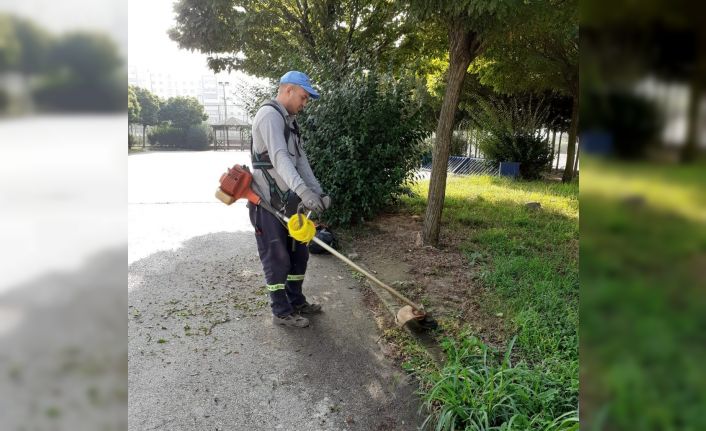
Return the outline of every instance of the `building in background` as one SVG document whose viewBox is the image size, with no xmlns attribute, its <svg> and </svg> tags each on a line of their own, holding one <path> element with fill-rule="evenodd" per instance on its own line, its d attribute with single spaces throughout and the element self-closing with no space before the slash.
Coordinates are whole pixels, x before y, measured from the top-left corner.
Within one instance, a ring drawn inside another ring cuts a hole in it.
<svg viewBox="0 0 706 431">
<path fill-rule="evenodd" d="M 243 103 L 235 98 L 232 92 L 232 86 L 225 86 L 225 98 L 223 86 L 218 85 L 219 79 L 215 74 L 195 76 L 184 75 L 177 72 L 154 70 L 132 65 L 128 66 L 128 84 L 144 88 L 150 91 L 161 98 L 165 99 L 178 96 L 187 96 L 194 97 L 203 105 L 208 116 L 207 123 L 212 124 L 221 123 L 225 121 L 226 110 L 229 118 L 234 118 L 242 122 L 251 123 L 252 119 L 247 115 Z M 227 109 L 224 108 L 227 102 Z M 232 76 L 228 78 L 232 81 Z"/>
</svg>

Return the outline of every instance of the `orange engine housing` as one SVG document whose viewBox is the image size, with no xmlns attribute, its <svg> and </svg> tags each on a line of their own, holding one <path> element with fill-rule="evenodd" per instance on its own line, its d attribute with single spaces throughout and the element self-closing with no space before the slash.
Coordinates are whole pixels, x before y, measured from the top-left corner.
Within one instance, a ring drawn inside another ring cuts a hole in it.
<svg viewBox="0 0 706 431">
<path fill-rule="evenodd" d="M 256 205 L 260 204 L 260 197 L 254 193 L 250 186 L 252 181 L 252 175 L 246 166 L 236 164 L 220 177 L 220 187 L 216 194 L 217 198 L 228 204 L 242 198 L 246 198 L 250 202 Z M 226 201 L 220 193 L 224 193 L 233 200 Z"/>
</svg>

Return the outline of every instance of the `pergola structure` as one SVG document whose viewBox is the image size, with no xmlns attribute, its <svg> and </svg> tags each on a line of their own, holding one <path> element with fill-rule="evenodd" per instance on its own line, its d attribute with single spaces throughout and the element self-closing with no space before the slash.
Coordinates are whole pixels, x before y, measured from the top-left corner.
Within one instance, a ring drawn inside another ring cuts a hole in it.
<svg viewBox="0 0 706 431">
<path fill-rule="evenodd" d="M 214 146 L 214 150 L 240 149 L 241 150 L 249 149 L 249 141 L 251 134 L 251 125 L 234 117 L 230 117 L 224 122 L 212 124 L 215 138 Z"/>
</svg>

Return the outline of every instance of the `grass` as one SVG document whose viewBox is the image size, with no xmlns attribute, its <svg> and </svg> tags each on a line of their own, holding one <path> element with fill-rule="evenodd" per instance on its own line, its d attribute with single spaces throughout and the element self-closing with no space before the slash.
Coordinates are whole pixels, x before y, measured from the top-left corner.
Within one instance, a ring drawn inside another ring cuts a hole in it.
<svg viewBox="0 0 706 431">
<path fill-rule="evenodd" d="M 581 189 L 582 212 L 581 267 L 582 356 L 581 360 L 583 421 L 588 429 L 683 430 L 706 429 L 706 373 L 702 360 L 706 355 L 706 335 L 703 324 L 706 308 L 704 268 L 706 264 L 706 182 L 703 166 L 668 166 L 643 163 L 623 164 L 584 159 L 582 173 L 587 185 Z M 626 201 L 625 196 L 640 196 L 639 200 Z"/>
<path fill-rule="evenodd" d="M 451 335 L 442 344 L 450 360 L 443 369 L 427 378 L 424 397 L 431 412 L 425 426 L 440 429 L 504 430 L 517 429 L 577 429 L 578 387 L 578 183 L 519 182 L 493 177 L 451 177 L 447 181 L 446 198 L 442 221 L 444 230 L 460 237 L 460 248 L 478 273 L 485 292 L 482 303 L 488 312 L 505 316 L 509 330 L 516 337 L 504 354 L 492 351 L 467 330 Z M 403 204 L 408 211 L 422 215 L 425 208 L 428 182 L 422 182 L 416 187 L 417 196 L 404 199 Z M 524 205 L 531 201 L 539 202 L 542 208 L 534 211 Z M 514 366 L 509 360 L 511 353 L 520 359 Z"/>
<path fill-rule="evenodd" d="M 454 430 L 459 428 L 469 430 L 513 429 L 578 430 L 578 419 L 573 411 L 574 406 L 557 403 L 559 392 L 552 382 L 546 380 L 546 376 L 533 370 L 524 361 L 514 365 L 511 360 L 512 342 L 503 356 L 495 352 L 470 333 L 464 331 L 457 340 L 446 339 L 443 346 L 449 358 L 443 369 L 432 375 L 431 379 L 435 383 L 424 396 L 426 405 L 430 410 L 438 406 L 436 413 L 427 417 L 424 428 L 435 422 L 436 430 Z"/>
</svg>

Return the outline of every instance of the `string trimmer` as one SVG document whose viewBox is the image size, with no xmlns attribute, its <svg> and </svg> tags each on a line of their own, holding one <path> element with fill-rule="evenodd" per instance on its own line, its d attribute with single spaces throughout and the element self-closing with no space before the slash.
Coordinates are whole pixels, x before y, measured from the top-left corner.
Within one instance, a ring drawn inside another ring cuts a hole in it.
<svg viewBox="0 0 706 431">
<path fill-rule="evenodd" d="M 396 315 L 397 325 L 402 326 L 411 321 L 415 321 L 424 329 L 435 329 L 437 324 L 426 312 L 422 306 L 415 303 L 365 270 L 355 263 L 315 236 L 316 229 L 312 221 L 305 215 L 298 212 L 296 217 L 288 217 L 275 209 L 267 202 L 263 200 L 251 189 L 252 175 L 246 166 L 240 165 L 235 165 L 220 177 L 220 186 L 216 192 L 216 198 L 229 205 L 240 199 L 244 198 L 253 204 L 261 207 L 281 220 L 287 225 L 290 235 L 299 241 L 306 243 L 313 241 L 327 251 L 366 277 L 374 283 L 387 291 L 406 305 L 399 309 Z"/>
</svg>

